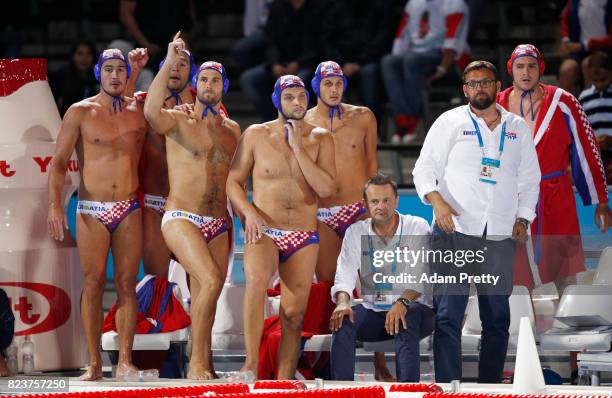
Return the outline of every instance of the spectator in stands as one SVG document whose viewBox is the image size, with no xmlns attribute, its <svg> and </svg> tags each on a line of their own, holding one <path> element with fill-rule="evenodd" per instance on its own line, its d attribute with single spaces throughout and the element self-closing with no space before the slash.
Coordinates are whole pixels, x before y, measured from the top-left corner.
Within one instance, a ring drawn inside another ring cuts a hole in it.
<svg viewBox="0 0 612 398">
<path fill-rule="evenodd" d="M 442 78 L 448 73 L 454 62 L 459 61 L 464 64 L 467 58 L 468 8 L 464 0 L 408 0 L 393 44 L 392 53 L 383 57 L 381 64 L 383 79 L 397 128 L 392 137 L 392 143 L 408 143 L 415 139 L 417 126 L 423 115 L 422 91 L 425 87 L 426 77 L 431 82 Z"/>
<path fill-rule="evenodd" d="M 12 342 L 14 333 L 14 317 L 7 294 L 4 290 L 0 289 L 0 377 L 4 377 L 9 376 L 9 370 L 5 358 L 5 351 Z"/>
<path fill-rule="evenodd" d="M 476 283 L 482 328 L 478 383 L 501 383 L 508 343 L 510 320 L 509 296 L 512 291 L 512 269 L 515 253 L 515 243 L 510 237 L 525 242 L 528 225 L 534 219 L 539 190 L 540 170 L 531 132 L 524 119 L 506 111 L 494 102 L 501 86 L 495 66 L 486 61 L 474 61 L 467 66 L 464 72 L 463 92 L 469 103 L 445 112 L 433 124 L 427 135 L 413 172 L 416 191 L 423 202 L 432 205 L 434 214 L 432 250 L 443 252 L 485 252 L 481 260 L 465 263 L 432 259 L 431 270 L 434 275 L 455 276 L 462 271 L 475 276 L 484 272 L 498 277 L 497 283 Z M 468 300 L 470 283 L 459 282 L 433 285 L 433 296 L 436 315 L 433 346 L 436 382 L 448 382 L 462 379 L 461 329 Z"/>
<path fill-rule="evenodd" d="M 70 62 L 65 66 L 50 74 L 49 80 L 50 86 L 60 113 L 61 117 L 71 105 L 98 92 L 97 82 L 92 71 L 94 63 L 94 57 L 97 52 L 93 44 L 89 41 L 80 41 L 74 45 L 72 49 Z"/>
<path fill-rule="evenodd" d="M 594 130 L 599 142 L 608 184 L 612 184 L 612 76 L 612 62 L 608 53 L 597 51 L 590 56 L 587 64 L 593 85 L 589 88 L 585 89 L 580 95 L 579 100 Z"/>
<path fill-rule="evenodd" d="M 336 61 L 341 65 L 344 75 L 349 79 L 348 90 L 357 86 L 363 104 L 374 112 L 379 125 L 382 119 L 382 110 L 381 105 L 384 92 L 380 70 L 380 59 L 391 50 L 391 45 L 393 38 L 392 24 L 393 12 L 388 0 L 335 0 L 329 3 L 322 21 L 320 40 L 322 51 L 322 58 Z"/>
<path fill-rule="evenodd" d="M 177 31 L 181 31 L 184 39 L 188 42 L 192 42 L 190 34 L 198 24 L 194 0 L 120 0 L 119 7 L 119 19 L 129 34 L 137 44 L 137 47 L 143 47 L 148 49 L 148 53 L 151 58 L 149 65 L 154 66 L 155 72 L 164 55 L 167 44 Z"/>
<path fill-rule="evenodd" d="M 242 74 L 240 79 L 242 88 L 254 104 L 262 120 L 270 120 L 277 118 L 277 112 L 270 100 L 269 91 L 278 77 L 285 75 L 296 75 L 305 81 L 309 81 L 318 59 L 316 46 L 321 14 L 320 0 L 275 0 L 270 7 L 270 12 L 266 26 L 267 54 L 265 62 L 247 70 Z"/>
<path fill-rule="evenodd" d="M 245 70 L 263 62 L 265 60 L 266 40 L 265 28 L 267 21 L 272 0 L 245 0 L 245 10 L 243 28 L 245 37 L 239 40 L 232 48 L 232 57 L 238 64 L 241 70 Z"/>
<path fill-rule="evenodd" d="M 427 221 L 419 217 L 397 213 L 398 197 L 396 184 L 385 175 L 379 174 L 367 180 L 363 193 L 365 204 L 372 218 L 356 222 L 347 229 L 338 261 L 334 285 L 331 290 L 332 300 L 337 304 L 330 321 L 330 328 L 333 332 L 331 354 L 332 380 L 353 380 L 355 368 L 355 343 L 357 339 L 364 341 L 382 341 L 394 337 L 397 380 L 401 382 L 418 382 L 420 377 L 420 358 L 419 341 L 433 332 L 434 313 L 431 307 L 431 296 L 424 293 L 424 285 L 419 283 L 391 284 L 376 283 L 376 273 L 387 275 L 398 275 L 409 272 L 418 279 L 425 270 L 421 262 L 413 264 L 393 262 L 377 265 L 373 263 L 374 253 L 380 250 L 393 252 L 402 245 L 413 248 L 421 248 L 426 246 L 430 230 Z M 350 299 L 358 279 L 362 289 L 363 303 L 350 307 Z M 362 245 L 364 235 L 368 237 L 369 247 Z M 406 267 L 397 271 L 398 264 L 402 264 Z"/>
<path fill-rule="evenodd" d="M 559 86 L 575 95 L 579 93 L 577 83 L 582 75 L 584 82 L 584 87 L 590 87 L 592 82 L 588 72 L 587 64 L 589 55 L 592 51 L 601 50 L 608 51 L 612 50 L 612 0 L 593 1 L 577 0 L 568 0 L 562 12 L 561 21 L 561 41 L 560 54 L 566 58 L 561 64 L 559 72 Z"/>
</svg>

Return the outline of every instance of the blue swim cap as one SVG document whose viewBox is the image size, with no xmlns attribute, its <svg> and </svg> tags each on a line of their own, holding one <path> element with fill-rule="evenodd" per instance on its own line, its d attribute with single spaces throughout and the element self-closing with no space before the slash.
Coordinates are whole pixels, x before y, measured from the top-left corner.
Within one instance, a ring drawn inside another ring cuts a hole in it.
<svg viewBox="0 0 612 398">
<path fill-rule="evenodd" d="M 207 69 L 214 70 L 221 74 L 223 81 L 223 95 L 225 95 L 229 88 L 229 80 L 226 73 L 224 66 L 220 63 L 213 61 L 207 61 L 202 64 L 192 78 L 192 87 L 197 90 L 197 82 L 200 72 Z"/>
<path fill-rule="evenodd" d="M 111 59 L 118 59 L 124 62 L 126 66 L 127 79 L 129 79 L 131 72 L 131 68 L 125 57 L 122 52 L 118 49 L 106 49 L 100 53 L 98 61 L 94 67 L 94 75 L 97 81 L 100 82 L 100 76 L 102 67 L 105 62 Z"/>
<path fill-rule="evenodd" d="M 285 75 L 278 78 L 275 84 L 273 93 L 272 94 L 272 101 L 276 109 L 284 115 L 282 111 L 281 102 L 281 95 L 284 90 L 288 88 L 295 87 L 301 87 L 305 90 L 308 103 L 310 99 L 309 93 L 300 77 L 293 75 Z"/>
<path fill-rule="evenodd" d="M 316 69 L 313 79 L 311 81 L 311 85 L 312 89 L 317 96 L 320 97 L 320 85 L 322 80 L 326 78 L 337 76 L 342 77 L 344 85 L 343 90 L 343 94 L 347 87 L 347 78 L 343 73 L 342 69 L 339 64 L 333 61 L 326 61 L 319 64 Z"/>
</svg>

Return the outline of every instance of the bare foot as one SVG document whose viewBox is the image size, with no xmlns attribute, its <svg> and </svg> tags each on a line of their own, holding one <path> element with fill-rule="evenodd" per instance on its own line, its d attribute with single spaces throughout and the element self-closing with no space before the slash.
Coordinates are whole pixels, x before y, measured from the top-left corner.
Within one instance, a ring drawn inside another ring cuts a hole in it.
<svg viewBox="0 0 612 398">
<path fill-rule="evenodd" d="M 239 372 L 242 373 L 251 372 L 255 375 L 257 375 L 257 363 L 253 365 L 249 365 L 245 363 L 242 367 Z"/>
<path fill-rule="evenodd" d="M 249 383 L 253 382 L 257 380 L 257 369 L 252 370 L 248 366 L 244 365 L 239 371 L 235 372 L 230 372 L 228 376 L 226 376 L 226 380 L 231 383 Z"/>
<path fill-rule="evenodd" d="M 206 367 L 198 365 L 194 365 L 190 364 L 189 369 L 187 376 L 188 379 L 197 380 L 210 380 L 217 379 L 218 377 L 215 372 L 214 369 L 210 369 Z"/>
<path fill-rule="evenodd" d="M 125 363 L 120 363 L 117 365 L 116 374 L 116 379 L 123 379 L 125 376 L 135 372 L 138 377 L 138 375 L 139 369 L 131 363 L 127 362 L 123 362 Z"/>
<path fill-rule="evenodd" d="M 89 366 L 87 371 L 82 375 L 79 378 L 80 381 L 92 381 L 101 380 L 102 378 L 102 369 L 101 365 L 95 365 L 93 364 Z"/>
<path fill-rule="evenodd" d="M 385 382 L 396 382 L 396 378 L 391 374 L 387 366 L 385 358 L 384 353 L 380 353 L 376 352 L 374 358 L 375 376 L 375 380 Z"/>
<path fill-rule="evenodd" d="M 376 381 L 387 382 L 396 382 L 397 380 L 390 372 L 386 367 L 385 369 L 380 372 L 380 374 L 378 370 L 375 371 L 375 379 Z"/>
<path fill-rule="evenodd" d="M 9 376 L 9 371 L 8 366 L 3 356 L 1 354 L 0 356 L 0 377 L 5 377 Z"/>
</svg>

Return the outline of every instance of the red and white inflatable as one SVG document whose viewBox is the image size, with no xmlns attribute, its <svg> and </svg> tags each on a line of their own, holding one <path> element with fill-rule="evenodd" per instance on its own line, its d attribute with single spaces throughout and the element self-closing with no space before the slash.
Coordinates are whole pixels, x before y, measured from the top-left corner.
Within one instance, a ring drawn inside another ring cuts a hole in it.
<svg viewBox="0 0 612 398">
<path fill-rule="evenodd" d="M 48 172 L 61 122 L 47 79 L 45 59 L 2 59 L 0 63 L 0 119 L 2 123 L 0 141 L 0 287 L 7 292 L 15 317 L 15 337 L 18 344 L 23 340 L 22 336 L 31 335 L 35 350 L 35 368 L 43 371 L 80 368 L 86 364 L 85 341 L 81 326 L 79 302 L 82 285 L 82 274 L 75 242 L 68 232 L 63 243 L 57 243 L 48 236 L 46 223 L 48 199 L 47 190 Z M 64 193 L 67 201 L 79 182 L 78 163 L 75 156 L 70 162 Z"/>
</svg>

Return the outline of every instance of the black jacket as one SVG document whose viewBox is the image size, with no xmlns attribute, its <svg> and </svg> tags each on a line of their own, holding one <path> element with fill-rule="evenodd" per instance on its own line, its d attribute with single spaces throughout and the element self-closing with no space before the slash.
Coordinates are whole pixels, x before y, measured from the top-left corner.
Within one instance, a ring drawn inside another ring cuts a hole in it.
<svg viewBox="0 0 612 398">
<path fill-rule="evenodd" d="M 286 64 L 297 61 L 301 67 L 315 66 L 319 61 L 319 55 L 317 49 L 318 38 L 320 33 L 320 16 L 322 0 L 306 0 L 304 4 L 300 9 L 296 10 L 288 0 L 275 0 L 271 6 L 269 15 L 265 30 L 268 41 L 267 54 L 267 61 L 268 65 L 277 64 Z"/>
<path fill-rule="evenodd" d="M 323 58 L 333 60 L 341 64 L 350 62 L 362 65 L 373 62 L 378 62 L 382 56 L 390 52 L 393 40 L 394 28 L 394 2 L 390 0 L 333 0 L 328 3 L 321 25 L 320 45 L 323 50 Z"/>
</svg>

